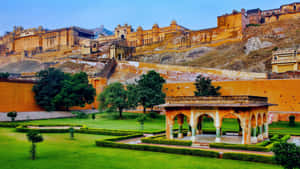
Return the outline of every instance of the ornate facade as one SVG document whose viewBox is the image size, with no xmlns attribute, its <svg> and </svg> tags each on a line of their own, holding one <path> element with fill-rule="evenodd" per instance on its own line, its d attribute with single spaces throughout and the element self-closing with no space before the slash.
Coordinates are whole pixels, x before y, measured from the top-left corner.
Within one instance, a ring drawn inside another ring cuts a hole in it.
<svg viewBox="0 0 300 169">
<path fill-rule="evenodd" d="M 70 49 L 74 47 L 79 46 L 80 39 L 92 39 L 94 36 L 93 32 L 88 30 L 77 27 L 72 27 L 53 30 L 44 30 L 41 26 L 37 29 L 35 28 L 29 29 L 25 29 L 25 30 L 21 27 L 15 27 L 13 32 L 8 33 L 2 37 L 0 37 L 0 46 L 2 46 L 2 51 L 1 49 L 0 54 L 5 55 L 13 55 L 11 54 L 17 55 L 22 54 L 26 56 L 30 56 L 39 53 L 46 52 L 57 51 L 65 49 Z"/>
<path fill-rule="evenodd" d="M 258 9 L 260 8 L 248 10 L 247 13 L 248 19 L 250 24 L 256 24 L 269 23 L 278 21 L 286 19 L 296 18 L 300 18 L 300 3 L 296 2 L 295 3 L 287 4 L 280 6 L 280 8 L 274 9 L 264 10 Z"/>
<path fill-rule="evenodd" d="M 274 51 L 272 55 L 272 72 L 277 73 L 281 73 L 291 71 L 299 71 L 300 69 L 300 50 L 298 49 L 282 49 L 280 50 Z"/>
</svg>

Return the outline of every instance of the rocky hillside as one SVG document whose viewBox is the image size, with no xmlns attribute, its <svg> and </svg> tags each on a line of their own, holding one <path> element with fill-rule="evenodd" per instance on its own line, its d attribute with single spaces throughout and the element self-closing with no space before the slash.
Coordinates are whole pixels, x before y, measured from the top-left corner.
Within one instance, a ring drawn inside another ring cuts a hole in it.
<svg viewBox="0 0 300 169">
<path fill-rule="evenodd" d="M 161 52 L 158 54 L 150 54 L 140 55 L 135 58 L 138 61 L 155 63 L 168 64 L 172 64 L 201 67 L 236 70 L 240 71 L 257 72 L 267 72 L 271 70 L 271 60 L 272 50 L 275 50 L 279 48 L 296 47 L 300 45 L 300 20 L 286 20 L 279 22 L 247 27 L 244 33 L 245 36 L 242 42 L 236 43 L 227 43 L 217 47 L 202 47 L 196 48 L 183 52 Z"/>
</svg>

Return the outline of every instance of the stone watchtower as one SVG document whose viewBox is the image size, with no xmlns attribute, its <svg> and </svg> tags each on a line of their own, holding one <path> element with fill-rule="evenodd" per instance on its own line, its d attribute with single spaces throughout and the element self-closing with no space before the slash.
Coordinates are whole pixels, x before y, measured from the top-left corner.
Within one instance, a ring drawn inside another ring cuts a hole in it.
<svg viewBox="0 0 300 169">
<path fill-rule="evenodd" d="M 133 31 L 132 26 L 127 24 L 123 25 L 125 26 L 118 25 L 115 29 L 115 37 L 118 38 L 122 39 L 126 39 L 128 33 L 134 32 Z"/>
</svg>

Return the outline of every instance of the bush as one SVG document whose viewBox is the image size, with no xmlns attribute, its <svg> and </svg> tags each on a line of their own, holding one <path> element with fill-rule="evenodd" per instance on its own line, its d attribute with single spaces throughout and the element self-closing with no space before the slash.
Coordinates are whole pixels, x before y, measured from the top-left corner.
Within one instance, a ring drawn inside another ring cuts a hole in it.
<svg viewBox="0 0 300 169">
<path fill-rule="evenodd" d="M 295 117 L 296 116 L 293 115 L 289 116 L 289 126 L 290 126 L 294 127 L 295 125 Z"/>
<path fill-rule="evenodd" d="M 246 161 L 257 162 L 266 163 L 275 164 L 275 162 L 272 156 L 268 156 L 252 154 L 240 153 L 235 153 L 227 152 L 223 154 L 223 158 L 226 159 L 239 160 Z"/>
<path fill-rule="evenodd" d="M 96 118 L 96 114 L 93 113 L 91 116 L 94 121 Z"/>
<path fill-rule="evenodd" d="M 300 166 L 300 148 L 297 148 L 295 144 L 287 143 L 276 143 L 273 148 L 273 151 L 275 155 L 275 160 L 278 164 L 282 165 L 285 169 L 290 169 L 299 168 Z"/>
<path fill-rule="evenodd" d="M 159 113 L 151 111 L 152 112 L 150 112 L 146 114 L 147 116 L 148 117 L 154 119 L 158 118 L 159 117 Z"/>
<path fill-rule="evenodd" d="M 149 137 L 141 139 L 142 142 L 145 143 L 158 144 L 173 145 L 191 146 L 192 145 L 192 141 L 176 140 L 172 140 L 161 138 L 165 136 L 158 136 L 160 137 L 154 136 L 153 137 Z"/>
<path fill-rule="evenodd" d="M 292 137 L 290 135 L 286 135 L 284 136 L 281 138 L 280 137 L 280 142 L 285 143 Z"/>
<path fill-rule="evenodd" d="M 217 148 L 230 149 L 247 150 L 252 151 L 261 151 L 265 152 L 269 151 L 268 149 L 262 146 L 253 145 L 241 144 L 235 144 L 219 143 L 210 143 L 209 146 L 213 148 Z"/>
<path fill-rule="evenodd" d="M 77 118 L 82 119 L 84 119 L 88 118 L 88 114 L 85 113 L 80 111 L 74 111 L 76 112 L 72 112 L 72 114 L 75 114 Z"/>
<path fill-rule="evenodd" d="M 0 72 L 0 79 L 8 79 L 10 75 L 9 74 L 8 72 Z"/>
<path fill-rule="evenodd" d="M 246 27 L 249 27 L 254 26 L 255 27 L 260 26 L 260 24 L 247 24 Z"/>
</svg>

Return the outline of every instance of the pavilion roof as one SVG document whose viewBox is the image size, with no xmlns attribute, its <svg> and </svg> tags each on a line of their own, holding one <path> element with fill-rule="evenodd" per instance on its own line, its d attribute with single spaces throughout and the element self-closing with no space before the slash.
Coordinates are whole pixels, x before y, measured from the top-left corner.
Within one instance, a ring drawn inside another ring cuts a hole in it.
<svg viewBox="0 0 300 169">
<path fill-rule="evenodd" d="M 268 98 L 266 97 L 252 96 L 211 96 L 207 97 L 197 96 L 178 96 L 174 97 L 167 97 L 166 99 L 166 103 L 158 106 L 163 108 L 172 107 L 256 107 L 271 106 L 275 104 L 272 104 L 268 103 Z"/>
</svg>

